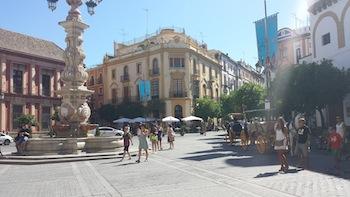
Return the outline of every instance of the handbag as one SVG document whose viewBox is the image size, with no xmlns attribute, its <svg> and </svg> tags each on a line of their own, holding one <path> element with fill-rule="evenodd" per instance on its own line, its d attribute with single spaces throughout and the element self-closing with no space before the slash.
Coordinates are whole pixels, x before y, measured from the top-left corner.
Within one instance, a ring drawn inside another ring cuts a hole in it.
<svg viewBox="0 0 350 197">
<path fill-rule="evenodd" d="M 284 143 L 284 139 L 282 140 L 276 140 L 275 142 L 275 146 L 284 146 L 285 144 Z"/>
</svg>

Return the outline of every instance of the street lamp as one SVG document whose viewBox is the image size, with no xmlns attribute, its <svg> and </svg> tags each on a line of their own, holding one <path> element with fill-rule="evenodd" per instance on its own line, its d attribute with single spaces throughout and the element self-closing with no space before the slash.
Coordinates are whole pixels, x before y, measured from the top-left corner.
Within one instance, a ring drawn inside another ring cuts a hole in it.
<svg viewBox="0 0 350 197">
<path fill-rule="evenodd" d="M 62 122 L 68 126 L 73 136 L 79 136 L 79 129 L 81 125 L 86 124 L 91 114 L 91 110 L 87 102 L 87 97 L 93 93 L 93 91 L 86 89 L 88 88 L 84 85 L 88 78 L 88 74 L 85 70 L 84 63 L 85 55 L 82 46 L 83 41 L 82 37 L 84 30 L 90 27 L 82 21 L 79 8 L 84 2 L 88 9 L 88 13 L 93 16 L 94 12 L 94 8 L 103 0 L 65 0 L 70 7 L 68 14 L 65 21 L 59 22 L 59 24 L 65 29 L 66 35 L 65 41 L 67 45 L 63 56 L 65 63 L 65 67 L 61 75 L 61 80 L 64 84 L 60 90 L 56 91 L 57 94 L 62 96 L 62 102 L 59 115 Z M 55 10 L 58 0 L 47 0 L 49 9 Z"/>
<path fill-rule="evenodd" d="M 48 8 L 52 11 L 54 11 L 56 9 L 57 5 L 56 5 L 58 0 L 47 0 L 48 4 Z"/>
<path fill-rule="evenodd" d="M 262 68 L 262 66 L 259 60 L 255 65 L 256 69 L 256 70 L 260 75 Z"/>
<path fill-rule="evenodd" d="M 79 6 L 83 3 L 81 2 L 85 2 L 86 6 L 87 6 L 88 12 L 91 16 L 92 15 L 95 13 L 94 9 L 98 4 L 102 2 L 102 0 L 77 0 L 74 2 L 78 2 L 78 4 L 73 3 L 75 4 L 73 5 L 77 5 Z M 56 9 L 58 0 L 47 0 L 48 4 L 48 8 L 53 11 Z M 71 5 L 72 0 L 66 0 L 69 5 Z"/>
</svg>

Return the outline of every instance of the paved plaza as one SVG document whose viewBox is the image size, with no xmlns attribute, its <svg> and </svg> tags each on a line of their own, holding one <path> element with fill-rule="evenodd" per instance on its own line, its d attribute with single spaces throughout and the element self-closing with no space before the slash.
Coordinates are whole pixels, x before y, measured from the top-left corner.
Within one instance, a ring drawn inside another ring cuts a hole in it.
<svg viewBox="0 0 350 197">
<path fill-rule="evenodd" d="M 339 196 L 350 196 L 349 166 L 341 176 L 335 176 L 331 174 L 332 161 L 330 157 L 323 153 L 312 153 L 311 171 L 307 170 L 300 171 L 292 167 L 288 174 L 280 174 L 276 172 L 279 168 L 274 154 L 259 155 L 253 148 L 245 151 L 236 146 L 230 146 L 224 142 L 223 132 L 211 132 L 204 136 L 197 134 L 188 134 L 183 137 L 177 136 L 174 150 L 165 150 L 151 155 L 148 162 L 135 163 L 136 158 L 122 162 L 117 159 L 38 165 L 0 165 L 0 197 L 35 197 L 48 196 L 52 197 L 85 196 L 140 196 L 144 197 L 151 196 L 220 196 L 251 197 L 266 196 L 273 197 L 296 196 L 320 197 Z"/>
</svg>

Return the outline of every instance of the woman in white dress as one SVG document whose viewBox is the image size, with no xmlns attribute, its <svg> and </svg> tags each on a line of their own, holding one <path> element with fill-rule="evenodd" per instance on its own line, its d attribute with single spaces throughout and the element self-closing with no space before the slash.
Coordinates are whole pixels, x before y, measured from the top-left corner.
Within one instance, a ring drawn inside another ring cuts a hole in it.
<svg viewBox="0 0 350 197">
<path fill-rule="evenodd" d="M 279 171 L 282 172 L 287 172 L 289 167 L 288 160 L 287 161 L 288 143 L 288 130 L 285 124 L 284 118 L 280 117 L 277 122 L 277 124 L 275 128 L 275 144 L 274 148 L 277 152 L 278 159 L 280 163 L 281 167 Z"/>
</svg>

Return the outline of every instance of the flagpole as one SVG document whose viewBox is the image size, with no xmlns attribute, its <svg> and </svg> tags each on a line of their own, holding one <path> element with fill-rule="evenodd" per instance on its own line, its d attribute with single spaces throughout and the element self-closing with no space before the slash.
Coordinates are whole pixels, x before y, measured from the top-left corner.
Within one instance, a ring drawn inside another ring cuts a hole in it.
<svg viewBox="0 0 350 197">
<path fill-rule="evenodd" d="M 265 35 L 266 58 L 264 63 L 265 67 L 265 71 L 266 85 L 267 97 L 265 103 L 265 107 L 268 111 L 267 112 L 267 120 L 270 120 L 271 116 L 270 111 L 271 107 L 271 103 L 270 86 L 270 69 L 269 44 L 268 26 L 267 15 L 267 7 L 266 0 L 264 0 L 264 9 L 265 17 L 264 21 L 265 25 L 264 24 Z"/>
</svg>

